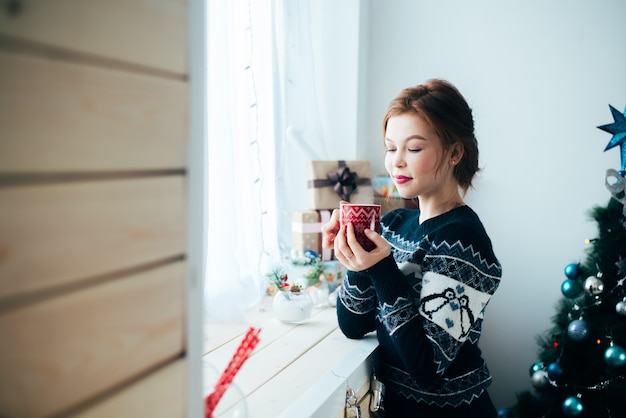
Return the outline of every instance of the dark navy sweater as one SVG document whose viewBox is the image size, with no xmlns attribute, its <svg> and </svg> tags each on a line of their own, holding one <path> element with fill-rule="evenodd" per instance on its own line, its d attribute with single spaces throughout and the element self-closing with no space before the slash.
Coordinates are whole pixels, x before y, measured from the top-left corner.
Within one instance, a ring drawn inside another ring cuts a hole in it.
<svg viewBox="0 0 626 418">
<path fill-rule="evenodd" d="M 338 297 L 337 310 L 339 326 L 348 338 L 360 338 L 369 332 L 376 331 L 379 343 L 381 365 L 377 371 L 387 386 L 387 390 L 425 406 L 435 408 L 464 408 L 484 393 L 491 381 L 491 377 L 478 346 L 484 310 L 490 298 L 498 287 L 502 273 L 501 266 L 493 251 L 491 242 L 477 214 L 467 206 L 462 206 L 419 224 L 419 210 L 396 209 L 381 218 L 381 234 L 390 244 L 392 254 L 369 269 L 359 272 L 348 271 Z"/>
</svg>

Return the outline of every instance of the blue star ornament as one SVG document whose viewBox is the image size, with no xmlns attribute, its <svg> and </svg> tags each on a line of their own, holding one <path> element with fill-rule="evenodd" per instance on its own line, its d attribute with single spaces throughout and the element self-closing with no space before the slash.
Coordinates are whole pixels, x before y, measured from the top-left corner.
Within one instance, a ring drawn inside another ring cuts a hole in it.
<svg viewBox="0 0 626 418">
<path fill-rule="evenodd" d="M 614 135 L 613 136 L 605 148 L 606 151 L 619 145 L 620 146 L 621 166 L 620 176 L 626 174 L 626 147 L 624 146 L 626 141 L 626 107 L 623 114 L 621 113 L 611 105 L 609 105 L 614 121 L 614 123 L 598 126 L 598 128 Z"/>
</svg>

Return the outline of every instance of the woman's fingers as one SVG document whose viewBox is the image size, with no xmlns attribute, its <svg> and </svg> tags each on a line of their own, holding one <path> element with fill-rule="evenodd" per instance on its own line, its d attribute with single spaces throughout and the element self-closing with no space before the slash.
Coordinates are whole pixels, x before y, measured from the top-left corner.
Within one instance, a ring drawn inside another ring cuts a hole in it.
<svg viewBox="0 0 626 418">
<path fill-rule="evenodd" d="M 367 252 L 358 241 L 352 224 L 347 224 L 345 235 L 343 233 L 340 241 L 345 242 L 345 248 L 340 246 L 340 250 L 346 261 L 344 265 L 351 270 L 356 271 L 361 271 L 371 267 L 386 257 L 390 254 L 390 246 L 384 238 L 374 231 L 367 229 L 365 231 L 366 236 L 377 246 L 373 249 Z"/>
<path fill-rule="evenodd" d="M 354 258 L 354 254 L 348 243 L 346 235 L 346 226 L 340 228 L 335 238 L 334 245 L 335 255 L 346 267 L 350 259 Z"/>
<path fill-rule="evenodd" d="M 381 235 L 374 231 L 368 228 L 364 229 L 365 236 L 377 246 L 375 247 L 386 246 L 387 242 Z"/>
<path fill-rule="evenodd" d="M 334 241 L 336 237 L 339 230 L 339 212 L 336 208 L 332 214 L 330 219 L 328 223 L 324 224 L 321 229 L 322 231 L 322 244 L 323 248 L 331 249 L 334 245 Z"/>
</svg>

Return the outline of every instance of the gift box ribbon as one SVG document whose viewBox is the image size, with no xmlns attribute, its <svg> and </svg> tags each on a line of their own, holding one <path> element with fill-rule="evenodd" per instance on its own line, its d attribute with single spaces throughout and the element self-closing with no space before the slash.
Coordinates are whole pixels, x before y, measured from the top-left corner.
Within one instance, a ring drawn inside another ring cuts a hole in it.
<svg viewBox="0 0 626 418">
<path fill-rule="evenodd" d="M 304 234 L 314 233 L 321 234 L 321 227 L 326 223 L 330 222 L 331 215 L 331 211 L 327 210 L 320 210 L 319 214 L 321 222 L 308 223 L 296 222 L 292 222 L 292 228 L 293 232 Z M 322 248 L 322 260 L 327 261 L 332 259 L 332 249 L 323 248 L 320 243 L 320 247 Z"/>
<path fill-rule="evenodd" d="M 349 201 L 352 193 L 354 193 L 359 185 L 370 185 L 372 181 L 368 178 L 359 178 L 357 173 L 350 171 L 344 160 L 338 160 L 338 168 L 327 173 L 327 179 L 319 179 L 309 180 L 308 184 L 309 188 L 316 188 L 332 186 L 333 190 L 339 195 L 342 200 Z"/>
<path fill-rule="evenodd" d="M 292 222 L 292 228 L 293 232 L 304 234 L 315 233 L 321 233 L 322 223 L 319 222 L 315 223 L 308 223 Z"/>
</svg>

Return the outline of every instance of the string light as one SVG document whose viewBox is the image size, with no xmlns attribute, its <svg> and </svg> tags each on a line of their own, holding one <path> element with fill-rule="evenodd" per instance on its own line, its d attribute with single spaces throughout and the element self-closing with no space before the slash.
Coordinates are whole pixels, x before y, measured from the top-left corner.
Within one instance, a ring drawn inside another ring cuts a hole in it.
<svg viewBox="0 0 626 418">
<path fill-rule="evenodd" d="M 248 111 L 252 113 L 253 123 L 250 141 L 249 140 L 250 153 L 256 161 L 256 173 L 255 177 L 252 181 L 257 188 L 257 198 L 260 217 L 259 227 L 260 247 L 258 261 L 258 271 L 262 276 L 263 262 L 263 258 L 270 255 L 267 250 L 265 232 L 263 226 L 265 218 L 269 212 L 263 209 L 263 195 L 264 179 L 259 136 L 259 109 L 257 89 L 255 72 L 253 63 L 254 49 L 254 41 L 252 11 L 251 0 L 247 0 L 247 18 L 248 20 L 246 28 L 249 44 L 248 58 L 249 62 L 244 68 L 249 77 L 249 82 L 251 93 L 251 101 Z"/>
<path fill-rule="evenodd" d="M 619 385 L 626 386 L 626 378 L 622 376 L 617 377 L 612 379 L 608 379 L 591 386 L 578 385 L 563 383 L 560 384 L 550 378 L 549 383 L 552 387 L 558 388 L 574 389 L 577 391 L 590 391 L 588 392 L 604 390 L 609 387 L 615 388 Z"/>
</svg>

